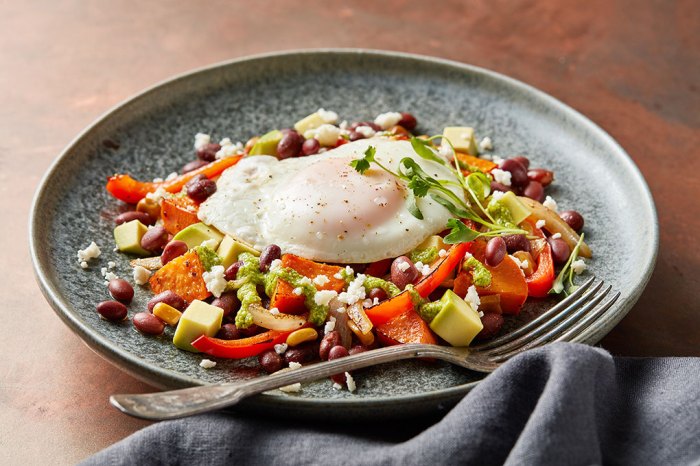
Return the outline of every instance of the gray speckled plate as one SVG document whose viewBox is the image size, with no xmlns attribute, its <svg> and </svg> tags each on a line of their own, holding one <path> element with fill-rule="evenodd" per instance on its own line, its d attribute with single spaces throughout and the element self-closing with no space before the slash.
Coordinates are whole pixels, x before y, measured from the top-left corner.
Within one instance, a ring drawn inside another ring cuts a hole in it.
<svg viewBox="0 0 700 466">
<path fill-rule="evenodd" d="M 99 319 L 94 304 L 109 297 L 99 270 L 114 260 L 118 276 L 129 275 L 128 257 L 113 252 L 112 218 L 125 207 L 106 193 L 103 186 L 108 175 L 126 171 L 143 180 L 165 176 L 193 158 L 192 143 L 195 132 L 209 132 L 217 140 L 225 136 L 239 141 L 277 127 L 285 127 L 319 107 L 330 108 L 349 120 L 363 120 L 389 110 L 409 110 L 417 116 L 421 132 L 436 134 L 446 125 L 466 125 L 476 127 L 479 135 L 492 137 L 497 155 L 525 154 L 534 165 L 553 168 L 558 180 L 549 191 L 563 209 L 575 208 L 585 215 L 587 239 L 595 254 L 589 268 L 623 294 L 598 325 L 588 330 L 583 341 L 594 344 L 630 310 L 651 274 L 657 252 L 658 226 L 652 198 L 643 178 L 629 157 L 607 134 L 583 116 L 553 98 L 529 86 L 493 72 L 455 62 L 395 53 L 351 50 L 318 50 L 266 55 L 228 62 L 187 74 L 151 88 L 107 113 L 72 142 L 47 173 L 36 195 L 31 218 L 31 253 L 41 289 L 60 317 L 92 348 L 122 369 L 159 387 L 176 387 L 249 378 L 259 374 L 255 361 L 220 361 L 214 370 L 204 370 L 198 364 L 202 356 L 179 351 L 169 341 L 171 331 L 158 338 L 147 338 L 134 331 L 129 321 L 115 325 Z M 333 390 L 328 379 L 307 385 L 301 394 L 268 393 L 245 402 L 243 408 L 283 414 L 293 412 L 327 418 L 387 417 L 434 413 L 451 406 L 483 376 L 439 363 L 412 361 L 381 366 L 357 373 L 357 394 Z M 104 253 L 84 271 L 77 262 L 76 252 L 94 240 Z M 530 305 L 510 326 L 520 325 L 551 304 L 545 301 Z M 143 309 L 150 293 L 145 289 L 138 289 L 129 315 Z"/>
</svg>

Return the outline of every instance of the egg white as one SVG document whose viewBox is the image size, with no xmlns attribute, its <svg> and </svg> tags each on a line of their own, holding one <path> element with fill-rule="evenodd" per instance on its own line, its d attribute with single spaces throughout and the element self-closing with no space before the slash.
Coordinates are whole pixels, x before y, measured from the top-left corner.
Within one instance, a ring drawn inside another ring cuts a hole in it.
<svg viewBox="0 0 700 466">
<path fill-rule="evenodd" d="M 425 218 L 420 221 L 408 211 L 405 203 L 407 188 L 404 182 L 374 165 L 363 176 L 349 166 L 350 161 L 363 157 L 369 145 L 376 147 L 375 159 L 396 172 L 401 158 L 411 157 L 429 174 L 438 179 L 455 179 L 448 168 L 436 162 L 423 159 L 416 154 L 408 141 L 396 141 L 383 138 L 374 138 L 352 142 L 321 154 L 282 160 L 269 156 L 249 156 L 224 172 L 217 182 L 217 191 L 199 207 L 199 217 L 202 221 L 260 250 L 268 244 L 278 244 L 283 252 L 296 254 L 309 259 L 335 263 L 367 263 L 405 254 L 431 235 L 442 231 L 451 215 L 445 208 L 428 197 L 416 200 Z M 451 188 L 463 200 L 461 189 Z"/>
</svg>

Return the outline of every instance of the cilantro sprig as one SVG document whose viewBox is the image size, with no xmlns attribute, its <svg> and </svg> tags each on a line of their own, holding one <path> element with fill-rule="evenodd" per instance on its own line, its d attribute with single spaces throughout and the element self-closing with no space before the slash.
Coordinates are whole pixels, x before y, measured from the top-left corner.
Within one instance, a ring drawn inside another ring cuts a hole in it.
<svg viewBox="0 0 700 466">
<path fill-rule="evenodd" d="M 577 259 L 580 247 L 583 242 L 584 233 L 581 233 L 579 240 L 574 248 L 571 252 L 567 261 L 556 278 L 551 288 L 548 293 L 551 294 L 557 294 L 564 293 L 565 296 L 571 294 L 579 287 L 573 283 L 574 272 L 572 266 L 573 262 Z"/>
</svg>

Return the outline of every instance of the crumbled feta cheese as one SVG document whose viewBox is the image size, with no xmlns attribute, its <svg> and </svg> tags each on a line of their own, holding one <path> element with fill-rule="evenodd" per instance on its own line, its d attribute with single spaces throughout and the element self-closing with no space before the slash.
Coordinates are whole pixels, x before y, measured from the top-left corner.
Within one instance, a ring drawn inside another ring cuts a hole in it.
<svg viewBox="0 0 700 466">
<path fill-rule="evenodd" d="M 555 212 L 557 212 L 558 208 L 556 201 L 550 196 L 548 195 L 543 203 L 543 207 L 544 206 Z"/>
<path fill-rule="evenodd" d="M 337 279 L 343 279 L 343 275 L 339 272 L 333 275 L 333 277 Z"/>
<path fill-rule="evenodd" d="M 209 134 L 202 133 L 198 133 L 195 135 L 194 146 L 194 150 L 198 150 L 202 148 L 211 142 L 211 138 Z"/>
<path fill-rule="evenodd" d="M 281 267 L 282 263 L 281 259 L 275 259 L 271 262 L 270 267 L 270 271 L 274 271 Z"/>
<path fill-rule="evenodd" d="M 291 361 L 293 362 L 290 362 L 288 367 L 293 370 L 301 368 L 302 366 L 300 363 Z"/>
<path fill-rule="evenodd" d="M 402 117 L 401 113 L 395 112 L 387 112 L 379 115 L 375 118 L 374 123 L 383 129 L 386 130 L 398 124 Z"/>
<path fill-rule="evenodd" d="M 571 268 L 574 273 L 578 275 L 582 273 L 587 269 L 587 265 L 583 259 L 577 259 L 571 263 Z"/>
<path fill-rule="evenodd" d="M 225 272 L 224 267 L 220 265 L 216 265 L 211 268 L 211 270 L 202 274 L 202 277 L 206 285 L 207 290 L 211 292 L 215 297 L 220 297 L 226 288 L 227 282 L 224 276 Z"/>
<path fill-rule="evenodd" d="M 484 312 L 482 311 L 478 311 L 479 318 L 480 317 L 484 317 Z"/>
<path fill-rule="evenodd" d="M 301 287 L 297 287 L 293 289 L 293 294 L 297 296 L 298 296 L 302 295 L 303 291 Z"/>
<path fill-rule="evenodd" d="M 323 286 L 331 281 L 330 280 L 326 275 L 318 275 L 313 279 L 313 283 L 318 286 Z"/>
<path fill-rule="evenodd" d="M 497 164 L 500 165 L 504 160 L 504 159 L 496 155 L 493 155 L 492 157 L 492 161 Z"/>
<path fill-rule="evenodd" d="M 447 251 L 443 249 L 440 249 L 438 252 L 438 256 L 441 258 L 443 258 L 447 256 Z"/>
<path fill-rule="evenodd" d="M 215 157 L 218 159 L 229 157 L 239 154 L 243 153 L 244 147 L 241 142 L 236 142 L 235 144 L 231 143 L 229 138 L 228 142 L 230 143 L 224 145 L 220 143 L 221 149 L 215 153 Z"/>
<path fill-rule="evenodd" d="M 360 134 L 365 138 L 369 138 L 373 137 L 376 133 L 373 128 L 370 127 L 365 125 L 361 125 L 356 128 L 355 131 L 356 132 Z"/>
<path fill-rule="evenodd" d="M 107 272 L 104 277 L 105 279 L 105 283 L 107 284 L 110 282 L 108 281 L 114 280 L 119 278 L 117 275 L 112 272 Z"/>
<path fill-rule="evenodd" d="M 473 285 L 468 288 L 467 294 L 464 299 L 472 308 L 474 311 L 478 311 L 478 308 L 480 304 L 480 299 L 476 289 L 474 285 Z"/>
<path fill-rule="evenodd" d="M 496 182 L 502 184 L 506 186 L 511 186 L 511 173 L 507 171 L 499 169 L 500 168 L 496 168 L 491 171 L 491 174 Z"/>
<path fill-rule="evenodd" d="M 347 266 L 346 266 L 345 270 L 345 274 L 348 276 L 353 276 L 354 274 L 354 269 L 351 268 L 353 267 Z"/>
<path fill-rule="evenodd" d="M 116 263 L 113 261 L 109 261 L 107 265 L 108 265 L 108 268 L 114 268 L 116 267 Z"/>
<path fill-rule="evenodd" d="M 133 276 L 134 282 L 138 285 L 143 285 L 147 283 L 152 273 L 147 269 L 139 265 L 136 265 L 133 270 Z"/>
<path fill-rule="evenodd" d="M 101 250 L 93 240 L 89 246 L 82 250 L 78 250 L 77 257 L 82 266 L 83 261 L 86 263 L 92 259 L 99 257 L 101 253 Z"/>
<path fill-rule="evenodd" d="M 494 191 L 492 194 L 492 196 L 493 200 L 497 201 L 501 199 L 505 194 L 503 191 Z"/>
<path fill-rule="evenodd" d="M 278 344 L 274 345 L 274 351 L 278 354 L 284 354 L 288 348 L 288 345 L 285 343 L 280 343 L 282 344 Z"/>
<path fill-rule="evenodd" d="M 521 261 L 519 258 L 513 255 L 510 255 L 511 259 L 515 262 L 518 267 L 523 270 L 528 268 L 529 264 L 527 259 Z"/>
<path fill-rule="evenodd" d="M 155 202 L 160 202 L 160 200 L 168 196 L 168 192 L 161 186 L 159 186 L 154 192 L 146 194 L 146 198 Z"/>
<path fill-rule="evenodd" d="M 404 261 L 400 261 L 399 263 L 398 261 L 397 267 L 401 272 L 405 272 L 406 271 L 410 268 L 410 264 L 408 262 Z"/>
<path fill-rule="evenodd" d="M 328 124 L 324 124 L 315 129 L 314 136 L 322 146 L 335 146 L 340 135 L 340 129 L 334 125 Z"/>
<path fill-rule="evenodd" d="M 557 232 L 552 235 L 551 236 L 552 239 L 557 239 L 561 238 L 561 233 Z"/>
<path fill-rule="evenodd" d="M 224 138 L 219 141 L 219 145 L 223 147 L 224 146 L 233 145 L 233 143 L 231 139 L 227 137 Z"/>
<path fill-rule="evenodd" d="M 479 143 L 479 147 L 480 151 L 488 151 L 493 150 L 493 146 L 491 138 L 487 137 L 483 137 Z"/>
<path fill-rule="evenodd" d="M 356 391 L 356 384 L 353 378 L 349 372 L 345 372 L 346 382 L 348 389 L 351 393 Z"/>
<path fill-rule="evenodd" d="M 344 387 L 340 384 L 336 383 L 333 384 L 333 389 L 338 390 L 342 390 L 343 388 Z"/>
<path fill-rule="evenodd" d="M 171 172 L 165 179 L 165 181 L 170 181 L 178 177 L 179 176 L 177 172 Z"/>
<path fill-rule="evenodd" d="M 545 220 L 541 219 L 537 221 L 536 224 L 535 224 L 538 229 L 542 229 L 546 224 Z"/>
<path fill-rule="evenodd" d="M 165 180 L 163 178 L 157 177 L 153 179 L 153 182 L 156 183 L 161 183 Z"/>
<path fill-rule="evenodd" d="M 281 387 L 280 386 L 279 390 L 286 393 L 295 393 L 300 392 L 302 387 L 300 383 L 296 383 Z"/>
<path fill-rule="evenodd" d="M 430 274 L 430 266 L 419 261 L 414 264 L 415 266 L 422 275 L 425 276 Z"/>
<path fill-rule="evenodd" d="M 269 309 L 270 314 L 275 315 L 279 315 L 280 313 L 279 309 L 275 307 Z"/>
<path fill-rule="evenodd" d="M 378 304 L 379 304 L 379 298 L 375 297 L 374 299 L 373 297 L 372 305 L 375 306 Z"/>
<path fill-rule="evenodd" d="M 338 115 L 337 113 L 332 111 L 328 111 L 320 107 L 317 111 L 318 114 L 325 123 L 330 124 L 334 124 L 336 123 L 338 119 Z"/>
<path fill-rule="evenodd" d="M 325 323 L 324 330 L 324 334 L 327 334 L 331 332 L 335 329 L 336 318 L 332 316 L 331 316 L 327 322 Z"/>
<path fill-rule="evenodd" d="M 81 268 L 86 269 L 88 268 L 88 263 L 85 261 L 81 261 L 80 264 Z"/>
<path fill-rule="evenodd" d="M 337 292 L 333 290 L 322 290 L 316 292 L 314 296 L 314 301 L 318 306 L 327 305 L 334 298 L 337 296 Z"/>
<path fill-rule="evenodd" d="M 339 128 L 342 130 L 346 130 L 348 128 L 348 124 L 347 120 L 344 120 L 339 124 Z"/>
<path fill-rule="evenodd" d="M 365 299 L 362 304 L 363 306 L 363 308 L 369 308 L 373 306 L 373 303 L 371 299 Z"/>
<path fill-rule="evenodd" d="M 354 280 L 349 284 L 346 292 L 342 292 L 338 297 L 339 301 L 346 304 L 351 305 L 357 302 L 366 298 L 366 291 L 364 287 L 364 284 L 366 277 L 364 274 L 358 274 Z"/>
<path fill-rule="evenodd" d="M 208 359 L 202 359 L 200 362 L 200 366 L 205 369 L 209 369 L 214 368 L 217 364 L 216 362 Z"/>
<path fill-rule="evenodd" d="M 302 285 L 312 285 L 312 282 L 310 278 L 306 277 L 302 277 L 299 281 Z"/>
</svg>

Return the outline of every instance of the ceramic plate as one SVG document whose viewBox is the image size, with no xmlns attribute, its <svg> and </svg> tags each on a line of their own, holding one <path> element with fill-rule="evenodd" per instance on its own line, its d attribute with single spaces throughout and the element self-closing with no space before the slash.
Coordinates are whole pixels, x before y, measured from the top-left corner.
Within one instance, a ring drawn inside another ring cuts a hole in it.
<svg viewBox="0 0 700 466">
<path fill-rule="evenodd" d="M 126 207 L 106 193 L 103 185 L 110 174 L 127 172 L 144 181 L 165 176 L 193 159 L 193 136 L 198 132 L 210 133 L 215 140 L 225 137 L 242 141 L 273 128 L 285 127 L 322 106 L 351 121 L 367 120 L 387 110 L 411 111 L 418 119 L 420 132 L 437 135 L 445 125 L 474 126 L 480 136 L 491 136 L 498 156 L 521 154 L 530 157 L 533 166 L 553 168 L 557 182 L 548 190 L 562 209 L 577 208 L 586 218 L 586 238 L 595 254 L 589 269 L 623 294 L 612 309 L 583 336 L 586 343 L 596 344 L 632 307 L 650 276 L 656 256 L 658 233 L 654 203 L 641 174 L 623 150 L 611 137 L 585 117 L 551 97 L 527 85 L 494 72 L 445 60 L 394 53 L 354 50 L 317 50 L 258 56 L 216 65 L 174 78 L 144 92 L 113 109 L 78 136 L 58 158 L 45 177 L 35 197 L 31 223 L 31 252 L 41 289 L 59 316 L 93 349 L 123 370 L 159 387 L 177 387 L 257 377 L 257 360 L 220 361 L 215 369 L 205 370 L 198 365 L 203 356 L 180 351 L 170 344 L 171 330 L 158 338 L 147 338 L 136 332 L 129 321 L 117 325 L 100 319 L 94 305 L 109 296 L 99 269 L 114 261 L 117 276 L 130 277 L 129 257 L 113 252 L 113 218 Z M 441 363 L 410 360 L 357 372 L 358 392 L 334 391 L 328 379 L 307 385 L 300 394 L 268 393 L 245 402 L 243 408 L 276 413 L 302 412 L 321 417 L 403 416 L 439 412 L 453 404 L 483 376 Z M 103 252 L 85 271 L 79 266 L 75 253 L 95 240 Z M 521 325 L 552 303 L 545 301 L 527 307 L 509 326 Z M 138 288 L 129 315 L 144 309 L 150 291 Z"/>
</svg>

